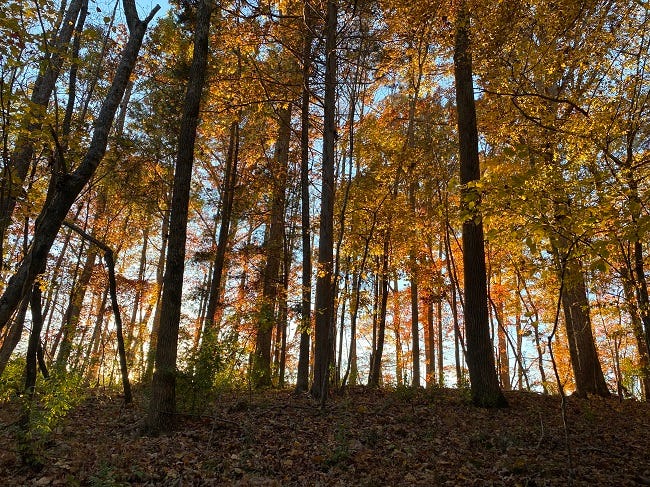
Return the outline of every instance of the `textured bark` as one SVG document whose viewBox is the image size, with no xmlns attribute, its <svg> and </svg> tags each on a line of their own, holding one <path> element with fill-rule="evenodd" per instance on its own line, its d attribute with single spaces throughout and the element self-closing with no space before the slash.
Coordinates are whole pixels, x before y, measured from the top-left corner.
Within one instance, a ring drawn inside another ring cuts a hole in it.
<svg viewBox="0 0 650 487">
<path fill-rule="evenodd" d="M 336 129 L 335 112 L 336 108 L 337 58 L 336 52 L 337 22 L 338 9 L 336 1 L 331 0 L 327 1 L 327 16 L 325 30 L 325 50 L 326 56 L 325 77 L 324 122 L 322 175 L 320 225 L 318 260 L 315 305 L 315 317 L 314 381 L 310 392 L 314 398 L 324 401 L 327 395 L 333 336 L 332 331 L 334 315 L 333 274 L 333 222 L 335 183 L 334 173 L 335 161 Z"/>
<path fill-rule="evenodd" d="M 141 381 L 145 383 L 150 383 L 152 379 L 154 367 L 156 350 L 161 317 L 161 299 L 164 279 L 165 259 L 169 234 L 169 211 L 164 212 L 161 230 L 161 239 L 162 243 L 157 265 L 156 276 L 156 291 L 155 310 L 151 332 L 149 338 L 149 346 L 147 354 L 147 361 L 144 374 Z"/>
<path fill-rule="evenodd" d="M 138 19 L 134 0 L 124 0 L 124 7 L 130 34 L 129 39 L 121 55 L 121 59 L 112 82 L 94 125 L 93 135 L 88 150 L 76 170 L 71 173 L 62 175 L 56 184 L 51 185 L 47 203 L 42 210 L 37 220 L 30 249 L 15 273 L 11 277 L 0 299 L 0 330 L 6 325 L 22 299 L 29 291 L 39 271 L 46 260 L 60 228 L 69 210 L 79 194 L 90 180 L 102 160 L 106 150 L 110 130 L 119 104 L 136 62 L 139 51 L 148 23 L 159 8 L 154 9 L 143 22 Z"/>
<path fill-rule="evenodd" d="M 72 61 L 70 65 L 68 87 L 68 97 L 62 128 L 62 150 L 67 150 L 69 143 L 69 137 L 71 132 L 72 120 L 76 103 L 77 82 L 77 78 L 79 67 L 79 54 L 81 46 L 81 38 L 88 11 L 88 0 L 84 0 L 79 14 L 72 44 L 71 59 Z"/>
<path fill-rule="evenodd" d="M 640 378 L 644 400 L 650 403 L 650 361 L 648 357 L 648 349 L 645 338 L 642 321 L 640 317 L 640 313 L 637 307 L 637 302 L 635 297 L 634 282 L 630 277 L 631 273 L 624 266 L 623 270 L 622 281 L 625 298 L 626 309 L 630 317 L 634 337 L 636 342 L 638 353 L 638 364 L 641 371 Z"/>
<path fill-rule="evenodd" d="M 271 387 L 271 347 L 273 330 L 276 324 L 278 301 L 282 284 L 279 274 L 284 250 L 286 191 L 287 181 L 289 148 L 291 132 L 291 104 L 278 109 L 279 121 L 279 128 L 273 161 L 274 171 L 272 171 L 273 185 L 269 235 L 266 244 L 266 260 L 262 275 L 263 279 L 262 295 L 257 326 L 256 344 L 253 361 L 253 380 L 255 387 Z"/>
<path fill-rule="evenodd" d="M 172 420 L 176 409 L 175 389 L 176 385 L 176 367 L 179 325 L 182 301 L 182 294 L 190 187 L 201 96 L 205 82 L 207 63 L 210 20 L 214 5 L 210 0 L 202 0 L 198 6 L 195 25 L 193 58 L 186 92 L 180 129 L 173 188 L 170 221 L 170 234 L 168 243 L 164 285 L 161 301 L 161 319 L 157 343 L 149 409 L 146 424 L 147 433 L 154 434 L 170 430 L 174 424 Z"/>
<path fill-rule="evenodd" d="M 28 347 L 26 356 L 25 379 L 25 385 L 24 390 L 30 399 L 33 397 L 36 382 L 38 359 L 38 350 L 40 342 L 40 336 L 43 325 L 43 319 L 41 303 L 41 291 L 40 286 L 37 282 L 34 286 L 30 299 L 30 304 L 32 320 L 32 327 L 28 342 Z"/>
<path fill-rule="evenodd" d="M 464 211 L 469 213 L 463 224 L 463 252 L 465 299 L 464 306 L 467 352 L 466 356 L 470 377 L 473 404 L 484 407 L 500 407 L 508 405 L 499 387 L 491 341 L 489 336 L 488 303 L 483 227 L 479 211 L 480 193 L 471 187 L 471 183 L 480 179 L 478 147 L 478 135 L 473 87 L 470 45 L 470 17 L 465 1 L 461 0 L 458 5 L 456 24 L 454 56 L 454 67 L 460 155 L 460 181 L 463 186 L 461 201 Z"/>
</svg>

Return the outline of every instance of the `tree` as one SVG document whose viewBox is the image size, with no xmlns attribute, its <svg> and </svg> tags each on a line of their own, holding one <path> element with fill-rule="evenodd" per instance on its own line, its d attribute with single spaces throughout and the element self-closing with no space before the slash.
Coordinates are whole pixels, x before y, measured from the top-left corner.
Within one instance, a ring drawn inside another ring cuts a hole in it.
<svg viewBox="0 0 650 487">
<path fill-rule="evenodd" d="M 456 104 L 458 119 L 458 128 L 460 159 L 460 181 L 463 186 L 462 193 L 462 209 L 466 213 L 463 225 L 463 252 L 465 303 L 464 307 L 468 365 L 470 376 L 473 404 L 484 407 L 500 407 L 507 406 L 507 401 L 500 390 L 489 333 L 487 288 L 483 228 L 480 211 L 480 194 L 475 184 L 480 178 L 478 146 L 478 137 L 472 75 L 472 63 L 470 41 L 470 13 L 465 1 L 461 0 L 457 6 L 456 15 L 454 58 L 454 71 L 456 86 Z"/>
<path fill-rule="evenodd" d="M 326 57 L 325 78 L 323 153 L 321 187 L 320 223 L 315 311 L 315 334 L 314 379 L 311 389 L 312 396 L 324 402 L 327 394 L 329 378 L 329 367 L 331 362 L 332 344 L 334 337 L 332 331 L 334 320 L 333 255 L 334 236 L 333 232 L 334 192 L 335 180 L 334 176 L 336 135 L 336 125 L 335 112 L 336 108 L 337 58 L 336 48 L 337 42 L 337 26 L 338 6 L 336 0 L 328 0 L 325 30 L 325 53 Z"/>
<path fill-rule="evenodd" d="M 170 234 L 167 251 L 164 285 L 161 301 L 161 320 L 158 336 L 149 410 L 146 423 L 146 431 L 154 435 L 170 429 L 172 425 L 171 419 L 176 409 L 176 399 L 175 395 L 179 321 L 181 312 L 183 279 L 185 264 L 185 253 L 190 187 L 197 129 L 199 121 L 199 111 L 206 74 L 208 52 L 210 21 L 214 6 L 211 0 L 201 0 L 197 7 L 194 32 L 194 48 L 189 80 L 188 80 L 179 134 L 170 217 Z"/>
<path fill-rule="evenodd" d="M 0 331 L 7 324 L 23 297 L 27 294 L 40 270 L 43 266 L 58 232 L 67 214 L 78 195 L 90 180 L 98 167 L 106 151 L 110 129 L 135 65 L 145 32 L 149 23 L 160 7 L 155 7 L 143 21 L 139 19 L 134 0 L 124 0 L 123 5 L 130 35 L 127 43 L 122 52 L 119 65 L 94 125 L 93 135 L 87 151 L 78 167 L 70 173 L 53 174 L 48 192 L 48 198 L 36 222 L 32 244 L 25 258 L 10 279 L 0 299 Z"/>
<path fill-rule="evenodd" d="M 272 334 L 276 320 L 276 311 L 281 283 L 279 276 L 280 267 L 283 253 L 285 236 L 285 222 L 286 192 L 288 169 L 289 148 L 291 132 L 291 119 L 292 105 L 288 104 L 278 109 L 279 128 L 273 161 L 271 206 L 268 236 L 266 243 L 266 261 L 263 272 L 263 288 L 259 315 L 256 345 L 254 354 L 253 373 L 253 379 L 256 387 L 271 387 L 271 350 Z"/>
</svg>

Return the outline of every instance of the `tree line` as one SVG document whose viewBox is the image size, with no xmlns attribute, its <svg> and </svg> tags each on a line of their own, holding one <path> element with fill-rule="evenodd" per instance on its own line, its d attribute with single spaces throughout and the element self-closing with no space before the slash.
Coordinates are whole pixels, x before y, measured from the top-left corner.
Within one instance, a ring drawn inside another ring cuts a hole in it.
<svg viewBox="0 0 650 487">
<path fill-rule="evenodd" d="M 247 2 L 181 1 L 161 15 L 158 7 L 140 14 L 134 0 L 109 3 L 39 1 L 30 6 L 11 0 L 0 18 L 4 46 L 0 61 L 3 166 L 0 188 L 0 375 L 24 356 L 24 391 L 33 396 L 39 367 L 44 375 L 79 376 L 90 384 L 121 385 L 128 403 L 132 381 L 151 390 L 147 429 L 154 433 L 167 429 L 181 402 L 227 383 L 259 388 L 291 386 L 325 404 L 329 389 L 356 386 L 469 386 L 474 404 L 489 407 L 507 406 L 503 390 L 647 397 L 650 309 L 645 268 L 648 262 L 647 155 L 648 136 L 647 7 L 637 2 L 586 1 L 476 2 L 471 0 L 410 2 L 392 0 Z"/>
</svg>

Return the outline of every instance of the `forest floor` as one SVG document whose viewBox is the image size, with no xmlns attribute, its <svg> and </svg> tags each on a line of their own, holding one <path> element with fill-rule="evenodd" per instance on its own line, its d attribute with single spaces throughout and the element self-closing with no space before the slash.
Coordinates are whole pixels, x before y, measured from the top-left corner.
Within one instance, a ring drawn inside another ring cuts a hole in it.
<svg viewBox="0 0 650 487">
<path fill-rule="evenodd" d="M 124 408 L 120 396 L 92 393 L 80 405 L 70 411 L 50 437 L 43 451 L 44 466 L 38 473 L 19 463 L 15 426 L 18 410 L 9 402 L 0 411 L 0 485 L 84 485 L 105 486 L 128 485 L 184 486 L 201 485 L 375 486 L 446 485 L 617 485 L 650 485 L 650 405 L 630 400 L 567 398 L 565 431 L 559 398 L 520 392 L 506 393 L 511 407 L 498 410 L 479 409 L 469 404 L 466 391 L 439 389 L 431 391 L 378 391 L 358 388 L 330 396 L 323 411 L 307 395 L 295 396 L 289 391 L 225 394 L 202 415 L 178 415 L 174 434 L 150 438 L 140 434 L 145 412 L 143 398 L 132 407 Z"/>
</svg>

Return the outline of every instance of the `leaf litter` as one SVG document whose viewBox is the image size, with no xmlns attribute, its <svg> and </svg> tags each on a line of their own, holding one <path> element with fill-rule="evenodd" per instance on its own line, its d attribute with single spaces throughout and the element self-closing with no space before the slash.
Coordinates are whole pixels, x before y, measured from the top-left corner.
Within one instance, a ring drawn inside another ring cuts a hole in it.
<svg viewBox="0 0 650 487">
<path fill-rule="evenodd" d="M 5 447 L 0 452 L 0 485 L 207 486 L 211 485 L 292 486 L 460 485 L 479 486 L 650 485 L 650 404 L 627 400 L 568 397 L 567 419 L 570 454 L 561 417 L 559 397 L 522 392 L 506 393 L 511 407 L 497 410 L 479 409 L 468 403 L 465 392 L 451 389 L 384 391 L 359 387 L 330 395 L 323 411 L 306 395 L 295 395 L 290 391 L 271 391 L 249 394 L 223 394 L 207 415 L 178 414 L 174 433 L 152 438 L 140 434 L 146 411 L 146 401 L 140 397 L 133 408 L 124 408 L 120 397 L 96 393 L 71 412 L 43 448 L 44 467 L 37 473 L 19 463 L 15 429 L 11 426 L 17 417 L 18 409 L 4 406 L 0 412 L 0 440 Z"/>
</svg>

